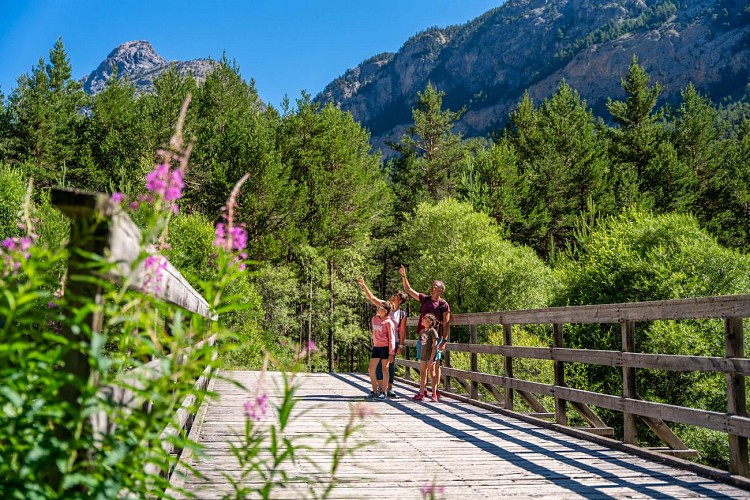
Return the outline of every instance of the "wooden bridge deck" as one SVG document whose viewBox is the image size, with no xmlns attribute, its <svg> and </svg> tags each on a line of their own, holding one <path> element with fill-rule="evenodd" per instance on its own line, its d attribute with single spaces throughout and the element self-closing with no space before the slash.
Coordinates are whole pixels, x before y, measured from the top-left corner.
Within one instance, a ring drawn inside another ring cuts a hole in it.
<svg viewBox="0 0 750 500">
<path fill-rule="evenodd" d="M 376 413 L 365 417 L 363 429 L 354 438 L 373 442 L 345 460 L 339 470 L 340 485 L 331 493 L 331 498 L 422 498 L 421 486 L 433 483 L 444 486 L 444 498 L 619 498 L 750 498 L 750 492 L 682 470 L 657 463 L 446 398 L 441 403 L 417 402 L 410 399 L 415 389 L 397 382 L 396 389 L 401 397 L 384 402 L 367 403 Z M 261 374 L 257 372 L 225 372 L 249 389 L 244 391 L 225 380 L 216 380 L 214 389 L 221 397 L 207 405 L 207 411 L 199 417 L 192 434 L 208 447 L 205 456 L 187 458 L 205 478 L 189 476 L 175 480 L 199 499 L 219 498 L 232 491 L 223 472 L 236 477 L 238 468 L 227 443 L 243 430 L 243 404 L 254 396 Z M 298 385 L 296 415 L 287 432 L 312 447 L 308 455 L 324 467 L 329 467 L 332 447 L 326 443 L 328 432 L 325 427 L 340 433 L 347 421 L 350 405 L 361 401 L 369 386 L 367 374 L 304 374 L 297 377 Z M 326 475 L 298 456 L 296 462 L 286 469 L 289 477 L 316 479 Z M 283 489 L 275 491 L 273 498 L 308 498 L 312 496 L 302 479 L 294 479 Z M 281 374 L 269 372 L 263 375 L 263 391 L 271 393 L 271 403 L 279 403 Z"/>
</svg>

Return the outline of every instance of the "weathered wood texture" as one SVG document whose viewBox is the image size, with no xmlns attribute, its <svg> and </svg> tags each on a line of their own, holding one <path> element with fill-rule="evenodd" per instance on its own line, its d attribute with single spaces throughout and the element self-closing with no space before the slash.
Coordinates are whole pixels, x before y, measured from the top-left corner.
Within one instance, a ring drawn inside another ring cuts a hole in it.
<svg viewBox="0 0 750 500">
<path fill-rule="evenodd" d="M 446 346 L 446 358 L 450 351 L 469 353 L 473 364 L 477 354 L 503 355 L 503 376 L 477 373 L 472 363 L 469 372 L 447 368 L 443 370 L 448 391 L 447 376 L 487 387 L 502 386 L 505 409 L 513 410 L 514 392 L 518 393 L 534 412 L 543 414 L 546 410 L 532 394 L 554 397 L 556 422 L 564 425 L 567 419 L 565 407 L 569 404 L 593 429 L 610 430 L 588 405 L 615 410 L 623 413 L 624 420 L 623 441 L 630 444 L 638 443 L 637 423 L 640 418 L 673 453 L 696 456 L 669 428 L 665 421 L 698 426 L 728 434 L 730 450 L 730 472 L 743 476 L 748 476 L 748 439 L 750 435 L 750 419 L 747 414 L 745 377 L 750 375 L 750 360 L 745 357 L 743 338 L 743 318 L 750 318 L 750 295 L 736 295 L 633 303 L 581 306 L 452 315 L 452 326 L 469 325 L 473 334 L 468 344 L 451 343 Z M 727 381 L 727 413 L 688 408 L 640 400 L 636 388 L 637 368 L 683 372 L 694 371 L 725 373 Z M 637 353 L 637 321 L 688 320 L 724 320 L 726 333 L 725 357 Z M 621 367 L 623 384 L 621 397 L 568 388 L 564 379 L 564 365 L 569 362 Z M 622 346 L 621 351 L 612 351 L 564 348 L 564 324 L 621 324 Z M 513 378 L 513 358 L 548 360 L 553 362 L 554 384 L 550 385 Z M 513 325 L 553 324 L 553 341 L 550 347 L 513 346 Z M 503 329 L 503 345 L 477 345 L 475 330 L 478 325 L 494 325 Z M 414 327 L 417 318 L 409 318 L 407 324 Z M 408 366 L 406 361 L 399 359 L 396 363 Z M 466 391 L 475 399 L 475 391 Z M 497 391 L 491 391 L 496 398 Z"/>
<path fill-rule="evenodd" d="M 340 484 L 331 494 L 331 498 L 381 498 L 422 499 L 421 487 L 434 482 L 445 487 L 445 498 L 653 498 L 748 498 L 750 491 L 709 479 L 695 473 L 636 456 L 608 445 L 625 445 L 594 435 L 591 441 L 571 437 L 542 426 L 447 398 L 440 403 L 415 402 L 409 398 L 415 389 L 397 382 L 395 386 L 401 397 L 384 402 L 361 403 L 377 413 L 365 417 L 363 429 L 355 434 L 356 440 L 371 443 L 344 460 L 339 471 Z M 365 374 L 307 374 L 298 376 L 297 406 L 286 436 L 312 447 L 285 469 L 289 476 L 285 489 L 276 491 L 271 498 L 312 498 L 305 481 L 326 480 L 333 446 L 327 440 L 330 431 L 340 434 L 347 420 L 351 405 L 362 402 L 362 397 L 369 388 L 369 380 Z M 272 404 L 280 401 L 281 376 L 277 373 L 266 373 L 259 389 L 259 372 L 224 373 L 245 385 L 244 390 L 225 380 L 217 379 L 213 388 L 220 397 L 206 405 L 197 439 L 207 448 L 201 457 L 192 456 L 190 462 L 204 479 L 192 475 L 173 477 L 173 481 L 201 499 L 220 498 L 232 490 L 224 474 L 237 478 L 239 469 L 229 448 L 229 441 L 237 444 L 244 425 L 243 404 L 260 392 L 270 391 Z M 318 470 L 307 458 L 314 460 L 323 471 Z M 267 418 L 277 418 L 274 410 Z"/>
<path fill-rule="evenodd" d="M 711 318 L 750 317 L 750 295 L 723 296 L 641 302 L 563 307 L 521 310 L 459 314 L 451 314 L 451 325 L 518 324 L 610 323 L 614 324 L 629 321 L 669 320 Z M 417 317 L 408 318 L 408 326 L 416 326 Z"/>
<path fill-rule="evenodd" d="M 89 221 L 90 226 L 100 219 L 108 224 L 108 238 L 104 245 L 106 256 L 109 262 L 115 265 L 107 277 L 116 282 L 138 289 L 144 285 L 148 274 L 141 256 L 141 232 L 119 204 L 113 203 L 107 195 L 73 189 L 53 188 L 51 192 L 51 201 L 55 207 L 74 221 Z M 209 317 L 209 306 L 205 300 L 169 262 L 163 272 L 159 289 L 152 291 L 155 297 L 205 317 Z M 149 246 L 148 252 L 154 254 L 156 250 Z"/>
</svg>

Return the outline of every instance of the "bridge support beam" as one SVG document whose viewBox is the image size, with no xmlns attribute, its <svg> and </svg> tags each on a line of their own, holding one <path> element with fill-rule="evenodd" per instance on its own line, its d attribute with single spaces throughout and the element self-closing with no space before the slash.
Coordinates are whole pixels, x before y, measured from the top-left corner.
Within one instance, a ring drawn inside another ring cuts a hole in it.
<svg viewBox="0 0 750 500">
<path fill-rule="evenodd" d="M 561 398 L 555 398 L 555 420 L 557 424 L 563 425 L 567 425 L 566 406 L 566 401 Z M 565 383 L 564 362 L 555 360 L 553 363 L 554 381 L 555 386 L 564 387 Z M 559 323 L 553 323 L 553 348 L 564 348 L 563 325 Z"/>
<path fill-rule="evenodd" d="M 630 399 L 637 399 L 636 375 L 634 367 L 623 366 L 622 370 L 623 376 L 623 397 Z M 623 441 L 627 444 L 638 445 L 637 424 L 637 415 L 625 412 L 623 414 L 624 420 Z M 625 321 L 621 324 L 622 342 L 622 352 L 626 352 L 630 353 L 635 352 L 635 326 L 633 321 Z"/>
<path fill-rule="evenodd" d="M 728 414 L 747 417 L 745 376 L 732 371 L 726 373 L 727 385 Z M 742 318 L 732 317 L 725 319 L 725 353 L 727 358 L 744 358 L 744 335 Z M 730 463 L 729 469 L 732 474 L 748 476 L 748 439 L 744 437 L 729 433 Z"/>
<path fill-rule="evenodd" d="M 514 399 L 513 389 L 512 389 L 506 385 L 504 388 L 505 394 L 505 409 L 513 411 L 514 407 L 513 399 Z M 504 346 L 513 346 L 512 337 L 512 324 L 507 323 L 503 323 L 504 341 Z M 508 378 L 513 378 L 512 356 L 504 356 L 504 375 Z"/>
</svg>

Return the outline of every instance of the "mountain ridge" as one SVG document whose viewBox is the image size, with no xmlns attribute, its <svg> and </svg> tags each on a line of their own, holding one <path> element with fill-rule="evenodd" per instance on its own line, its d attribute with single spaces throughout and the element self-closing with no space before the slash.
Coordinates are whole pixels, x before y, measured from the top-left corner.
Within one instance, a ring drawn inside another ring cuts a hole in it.
<svg viewBox="0 0 750 500">
<path fill-rule="evenodd" d="M 457 124 L 457 130 L 469 136 L 484 135 L 502 126 L 508 115 L 526 91 L 537 103 L 553 93 L 563 79 L 575 88 L 597 113 L 606 114 L 606 99 L 624 95 L 619 83 L 635 55 L 653 80 L 664 84 L 663 102 L 677 102 L 680 93 L 690 81 L 716 102 L 729 97 L 736 99 L 742 96 L 750 69 L 750 4 L 729 0 L 510 0 L 463 25 L 427 29 L 408 39 L 396 53 L 382 53 L 367 59 L 326 86 L 315 98 L 320 103 L 334 102 L 370 130 L 374 148 L 386 151 L 385 140 L 398 140 L 411 122 L 411 114 L 417 95 L 429 82 L 445 93 L 444 106 L 456 110 L 466 106 L 466 112 Z"/>
</svg>

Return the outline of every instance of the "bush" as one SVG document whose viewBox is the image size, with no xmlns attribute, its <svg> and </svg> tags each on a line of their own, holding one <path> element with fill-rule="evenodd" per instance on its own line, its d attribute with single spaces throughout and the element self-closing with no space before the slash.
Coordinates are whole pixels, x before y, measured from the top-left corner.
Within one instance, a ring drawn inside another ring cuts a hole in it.
<svg viewBox="0 0 750 500">
<path fill-rule="evenodd" d="M 636 211 L 628 211 L 618 216 L 607 219 L 583 238 L 574 259 L 572 253 L 557 271 L 563 283 L 555 303 L 564 305 L 619 303 L 734 294 L 750 292 L 750 257 L 735 250 L 723 248 L 705 231 L 700 228 L 696 219 L 688 215 L 669 214 L 657 216 Z M 639 370 L 636 375 L 639 394 L 647 400 L 722 412 L 726 412 L 726 388 L 722 376 L 696 372 L 678 373 L 653 370 Z M 643 322 L 636 325 L 636 345 L 639 352 L 666 354 L 724 356 L 724 335 L 721 320 L 699 321 L 665 321 Z M 566 376 L 570 385 L 583 389 L 617 395 L 622 394 L 622 377 L 618 368 L 589 365 L 566 364 Z M 566 329 L 566 345 L 573 348 L 615 350 L 622 349 L 620 326 L 569 325 Z M 714 453 L 724 453 L 723 447 L 713 445 L 702 451 L 702 462 L 720 467 L 728 458 Z M 688 442 L 713 442 L 704 431 L 680 430 Z M 618 413 L 604 411 L 611 425 L 621 432 L 622 416 Z M 638 438 L 647 443 L 656 444 L 655 438 L 641 425 Z"/>
<path fill-rule="evenodd" d="M 529 247 L 516 246 L 502 238 L 497 224 L 486 214 L 475 212 L 469 204 L 446 199 L 434 204 L 421 203 L 418 207 L 413 219 L 407 222 L 403 234 L 402 244 L 410 258 L 411 269 L 409 273 L 410 283 L 418 291 L 427 291 L 432 280 L 441 279 L 446 283 L 445 298 L 449 301 L 454 312 L 470 312 L 542 307 L 548 305 L 555 284 L 551 270 Z"/>
</svg>

